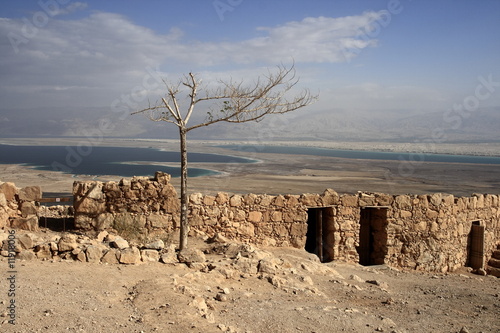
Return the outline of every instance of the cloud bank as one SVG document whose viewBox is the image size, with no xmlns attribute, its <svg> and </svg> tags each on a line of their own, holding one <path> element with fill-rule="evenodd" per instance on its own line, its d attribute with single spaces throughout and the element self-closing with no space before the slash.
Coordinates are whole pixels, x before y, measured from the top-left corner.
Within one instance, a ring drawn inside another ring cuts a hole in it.
<svg viewBox="0 0 500 333">
<path fill-rule="evenodd" d="M 121 15 L 103 12 L 93 12 L 80 19 L 65 19 L 65 14 L 86 8 L 84 3 L 74 3 L 66 8 L 53 11 L 46 22 L 30 22 L 26 19 L 0 18 L 0 35 L 5 37 L 0 41 L 0 96 L 7 107 L 19 106 L 34 107 L 41 104 L 62 106 L 77 105 L 101 105 L 110 103 L 110 95 L 114 98 L 121 93 L 128 91 L 143 80 L 147 67 L 162 68 L 164 72 L 177 74 L 185 68 L 202 68 L 206 70 L 213 66 L 233 68 L 258 64 L 266 66 L 293 60 L 297 63 L 335 63 L 349 61 L 364 48 L 376 46 L 377 40 L 366 36 L 372 25 L 382 16 L 384 12 L 366 12 L 360 15 L 337 18 L 323 17 L 309 17 L 300 21 L 288 22 L 278 26 L 257 28 L 253 38 L 232 42 L 193 41 L 175 26 L 166 34 L 161 34 L 135 23 Z"/>
</svg>

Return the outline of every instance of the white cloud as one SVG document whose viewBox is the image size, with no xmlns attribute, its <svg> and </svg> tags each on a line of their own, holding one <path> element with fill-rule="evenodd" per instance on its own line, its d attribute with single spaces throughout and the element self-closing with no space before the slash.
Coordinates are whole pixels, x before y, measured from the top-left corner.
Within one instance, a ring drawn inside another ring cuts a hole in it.
<svg viewBox="0 0 500 333">
<path fill-rule="evenodd" d="M 376 45 L 376 39 L 367 37 L 366 32 L 375 21 L 381 17 L 382 13 L 366 12 L 361 15 L 338 18 L 312 17 L 274 27 L 259 27 L 256 32 L 262 36 L 234 42 L 187 41 L 180 29 L 174 27 L 166 34 L 159 34 L 148 28 L 138 25 L 121 15 L 111 13 L 95 12 L 84 18 L 76 20 L 61 20 L 56 16 L 84 8 L 87 4 L 76 2 L 59 11 L 47 24 L 32 30 L 21 20 L 0 18 L 0 35 L 11 36 L 0 41 L 0 96 L 5 106 L 22 105 L 33 107 L 41 103 L 64 106 L 68 103 L 79 105 L 104 105 L 140 84 L 146 74 L 146 68 L 159 66 L 167 72 L 176 74 L 192 68 L 200 68 L 215 65 L 227 68 L 243 64 L 261 64 L 272 65 L 293 60 L 297 63 L 331 63 L 348 61 L 364 48 Z"/>
</svg>

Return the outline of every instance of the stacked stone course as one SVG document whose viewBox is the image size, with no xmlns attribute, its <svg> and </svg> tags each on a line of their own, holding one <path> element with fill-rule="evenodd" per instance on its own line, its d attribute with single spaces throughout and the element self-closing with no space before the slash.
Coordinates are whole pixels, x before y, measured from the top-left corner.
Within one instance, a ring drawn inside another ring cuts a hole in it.
<svg viewBox="0 0 500 333">
<path fill-rule="evenodd" d="M 37 202 L 42 198 L 42 192 L 39 186 L 29 186 L 20 189 L 16 187 L 14 183 L 9 182 L 0 183 L 0 228 L 8 227 L 13 228 L 34 231 L 38 231 L 38 211 Z"/>
<path fill-rule="evenodd" d="M 450 194 L 414 195 L 393 195 L 378 193 L 339 194 L 329 188 L 320 194 L 284 195 L 230 194 L 221 192 L 215 195 L 191 194 L 189 216 L 192 229 L 204 232 L 210 236 L 219 234 L 233 240 L 267 246 L 292 246 L 304 249 L 308 227 L 308 210 L 317 207 L 323 207 L 328 220 L 328 235 L 330 250 L 335 261 L 359 262 L 360 220 L 362 207 L 379 207 L 387 210 L 387 219 L 384 233 L 386 239 L 381 250 L 385 253 L 384 263 L 397 267 L 446 272 L 467 264 L 472 221 L 480 220 L 485 229 L 484 254 L 486 263 L 500 240 L 500 210 L 499 195 L 475 194 L 470 197 L 456 197 Z M 171 176 L 158 172 L 153 179 L 141 177 L 106 183 L 96 182 L 76 182 L 74 186 L 75 204 L 75 225 L 82 231 L 97 233 L 103 230 L 116 230 L 121 226 L 135 226 L 141 234 L 152 236 L 173 232 L 179 226 L 179 201 L 175 190 L 169 182 Z"/>
</svg>

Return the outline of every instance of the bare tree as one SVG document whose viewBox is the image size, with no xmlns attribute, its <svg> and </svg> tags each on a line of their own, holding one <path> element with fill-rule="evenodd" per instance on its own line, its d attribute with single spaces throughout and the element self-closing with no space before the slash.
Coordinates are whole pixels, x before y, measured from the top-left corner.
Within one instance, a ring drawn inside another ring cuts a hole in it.
<svg viewBox="0 0 500 333">
<path fill-rule="evenodd" d="M 310 104 L 316 100 L 317 96 L 313 95 L 306 89 L 288 99 L 287 95 L 296 86 L 299 81 L 295 74 L 294 64 L 289 67 L 280 64 L 275 72 L 270 71 L 249 85 L 245 85 L 243 81 L 238 82 L 219 80 L 217 89 L 201 88 L 201 82 L 194 73 L 189 73 L 174 86 L 165 82 L 167 93 L 157 105 L 137 111 L 131 114 L 147 113 L 152 121 L 161 121 L 172 123 L 178 127 L 180 139 L 181 169 L 181 204 L 180 227 L 180 250 L 186 249 L 189 229 L 188 212 L 187 181 L 188 172 L 187 163 L 187 132 L 194 129 L 220 122 L 239 123 L 262 120 L 268 114 L 282 114 L 294 111 Z M 196 105 L 203 102 L 211 103 L 204 121 L 194 125 L 188 126 Z M 188 100 L 185 110 L 181 110 L 180 102 L 185 90 Z M 199 90 L 204 90 L 204 96 L 200 96 Z"/>
</svg>

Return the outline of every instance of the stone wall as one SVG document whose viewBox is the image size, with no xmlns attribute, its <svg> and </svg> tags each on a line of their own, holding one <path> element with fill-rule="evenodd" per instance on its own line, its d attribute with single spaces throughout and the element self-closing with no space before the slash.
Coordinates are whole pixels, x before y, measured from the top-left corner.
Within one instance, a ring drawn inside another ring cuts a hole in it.
<svg viewBox="0 0 500 333">
<path fill-rule="evenodd" d="M 178 226 L 179 216 L 178 218 L 179 203 L 175 189 L 170 183 L 170 175 L 158 172 L 152 180 L 147 177 L 134 177 L 130 179 L 123 179 L 119 182 L 110 182 L 104 183 L 97 181 L 75 182 L 73 188 L 75 216 L 75 228 L 88 233 L 95 233 L 104 230 L 114 230 L 127 237 L 154 236 L 159 236 L 170 233 Z"/>
<path fill-rule="evenodd" d="M 14 183 L 8 182 L 0 183 L 0 228 L 4 228 L 7 227 L 32 231 L 38 230 L 38 213 L 37 202 L 41 199 L 42 195 L 40 187 L 36 186 L 31 186 L 20 189 L 16 187 Z"/>
<path fill-rule="evenodd" d="M 499 196 L 478 194 L 467 197 L 456 197 L 446 194 L 418 195 L 391 195 L 378 193 L 338 194 L 330 189 L 321 194 L 283 195 L 274 196 L 262 194 L 230 195 L 226 193 L 207 195 L 196 193 L 189 195 L 191 227 L 210 236 L 218 234 L 234 240 L 268 246 L 291 246 L 316 251 L 321 248 L 327 259 L 351 262 L 367 261 L 371 264 L 384 263 L 392 266 L 433 271 L 451 271 L 467 264 L 471 239 L 470 238 L 472 222 L 478 220 L 485 230 L 484 257 L 486 262 L 500 240 L 500 211 Z M 78 182 L 74 184 L 75 226 L 83 231 L 96 233 L 103 230 L 127 231 L 154 236 L 173 232 L 179 225 L 179 206 L 177 194 L 169 182 L 170 176 L 158 172 L 154 178 L 136 177 L 115 182 Z M 313 226 L 312 211 L 320 207 L 323 235 L 318 242 Z M 369 255 L 368 259 L 364 253 L 367 248 Z"/>
</svg>

